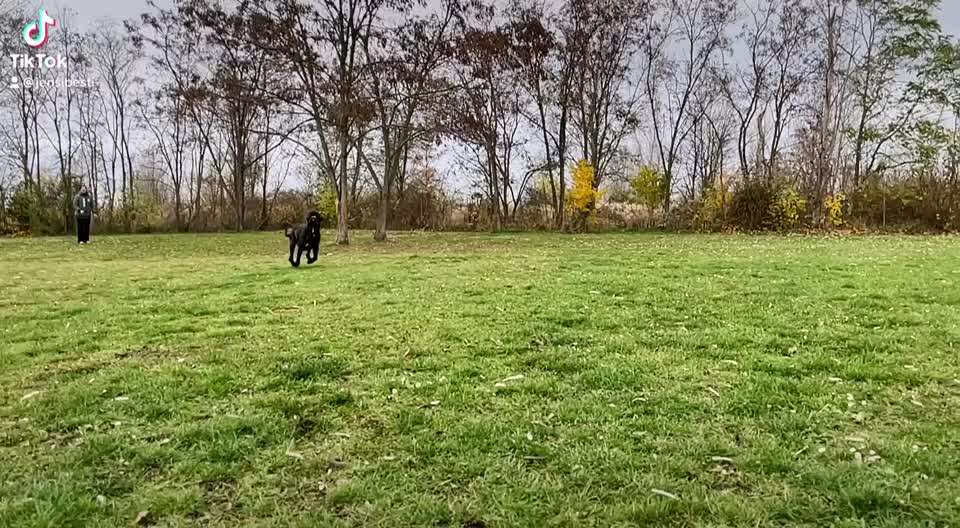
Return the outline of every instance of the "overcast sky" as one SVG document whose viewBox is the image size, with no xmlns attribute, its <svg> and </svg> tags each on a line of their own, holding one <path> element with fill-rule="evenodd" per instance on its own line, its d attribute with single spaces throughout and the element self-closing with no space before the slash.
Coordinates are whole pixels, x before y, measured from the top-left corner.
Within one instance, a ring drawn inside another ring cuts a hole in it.
<svg viewBox="0 0 960 528">
<path fill-rule="evenodd" d="M 58 17 L 68 9 L 74 13 L 70 17 L 74 27 L 86 29 L 105 19 L 123 20 L 136 18 L 148 9 L 147 0 L 49 0 L 36 4 L 45 6 L 53 17 Z M 940 19 L 944 30 L 955 37 L 960 35 L 960 0 L 942 0 Z M 434 159 L 430 162 L 439 168 L 450 184 L 450 175 L 462 173 L 454 167 L 450 156 L 441 156 L 442 159 Z M 460 178 L 453 182 L 455 190 L 462 191 L 468 188 L 467 181 Z M 154 0 L 156 4 L 164 7 L 172 5 L 173 0 Z M 750 0 L 761 3 L 767 0 Z M 293 183 L 288 181 L 287 186 Z"/>
<path fill-rule="evenodd" d="M 147 0 L 72 0 L 68 1 L 60 0 L 55 0 L 50 3 L 44 3 L 55 17 L 64 5 L 77 12 L 77 22 L 84 26 L 99 19 L 106 17 L 120 19 L 135 18 L 147 9 Z M 960 35 L 960 0 L 941 0 L 941 22 L 946 31 L 955 36 Z M 158 5 L 169 5 L 173 3 L 169 0 L 155 0 Z"/>
</svg>

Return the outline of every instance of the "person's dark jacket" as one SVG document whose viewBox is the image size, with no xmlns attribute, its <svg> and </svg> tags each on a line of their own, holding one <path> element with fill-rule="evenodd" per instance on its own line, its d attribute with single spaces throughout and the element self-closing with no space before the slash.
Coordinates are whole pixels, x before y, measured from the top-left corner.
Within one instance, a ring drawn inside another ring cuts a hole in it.
<svg viewBox="0 0 960 528">
<path fill-rule="evenodd" d="M 90 219 L 92 216 L 94 208 L 94 202 L 91 196 L 87 193 L 83 192 L 76 197 L 74 201 L 75 214 L 78 219 Z"/>
</svg>

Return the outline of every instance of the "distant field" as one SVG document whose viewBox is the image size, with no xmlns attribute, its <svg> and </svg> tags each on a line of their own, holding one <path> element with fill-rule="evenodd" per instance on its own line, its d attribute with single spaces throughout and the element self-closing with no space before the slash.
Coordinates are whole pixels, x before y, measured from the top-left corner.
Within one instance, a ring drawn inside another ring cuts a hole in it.
<svg viewBox="0 0 960 528">
<path fill-rule="evenodd" d="M 947 237 L 834 238 L 658 235 L 402 234 L 382 246 L 360 232 L 350 248 L 336 248 L 327 231 L 320 262 L 294 270 L 285 262 L 285 240 L 280 233 L 99 237 L 83 248 L 63 238 L 0 241 L 0 526 L 441 526 L 473 528 L 517 526 L 960 526 L 960 239 Z"/>
</svg>

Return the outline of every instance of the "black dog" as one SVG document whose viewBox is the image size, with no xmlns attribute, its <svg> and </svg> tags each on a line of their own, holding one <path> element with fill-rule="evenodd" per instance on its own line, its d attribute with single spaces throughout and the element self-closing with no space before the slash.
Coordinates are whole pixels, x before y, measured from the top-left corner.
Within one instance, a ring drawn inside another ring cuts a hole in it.
<svg viewBox="0 0 960 528">
<path fill-rule="evenodd" d="M 285 235 L 290 241 L 290 250 L 289 261 L 293 267 L 299 267 L 301 255 L 305 252 L 307 253 L 307 263 L 312 264 L 317 260 L 319 255 L 320 241 L 321 217 L 317 211 L 311 211 L 308 216 L 306 223 L 285 230 Z M 296 259 L 293 258 L 296 251 Z"/>
</svg>

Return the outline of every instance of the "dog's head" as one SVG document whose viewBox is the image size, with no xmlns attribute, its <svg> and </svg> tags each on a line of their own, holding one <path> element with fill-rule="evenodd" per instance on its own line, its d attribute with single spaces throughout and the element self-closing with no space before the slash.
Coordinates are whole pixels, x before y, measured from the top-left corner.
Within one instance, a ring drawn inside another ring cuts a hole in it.
<svg viewBox="0 0 960 528">
<path fill-rule="evenodd" d="M 322 218 L 320 214 L 316 211 L 312 211 L 308 214 L 306 226 L 309 233 L 314 236 L 319 236 L 320 231 L 322 222 Z"/>
</svg>

